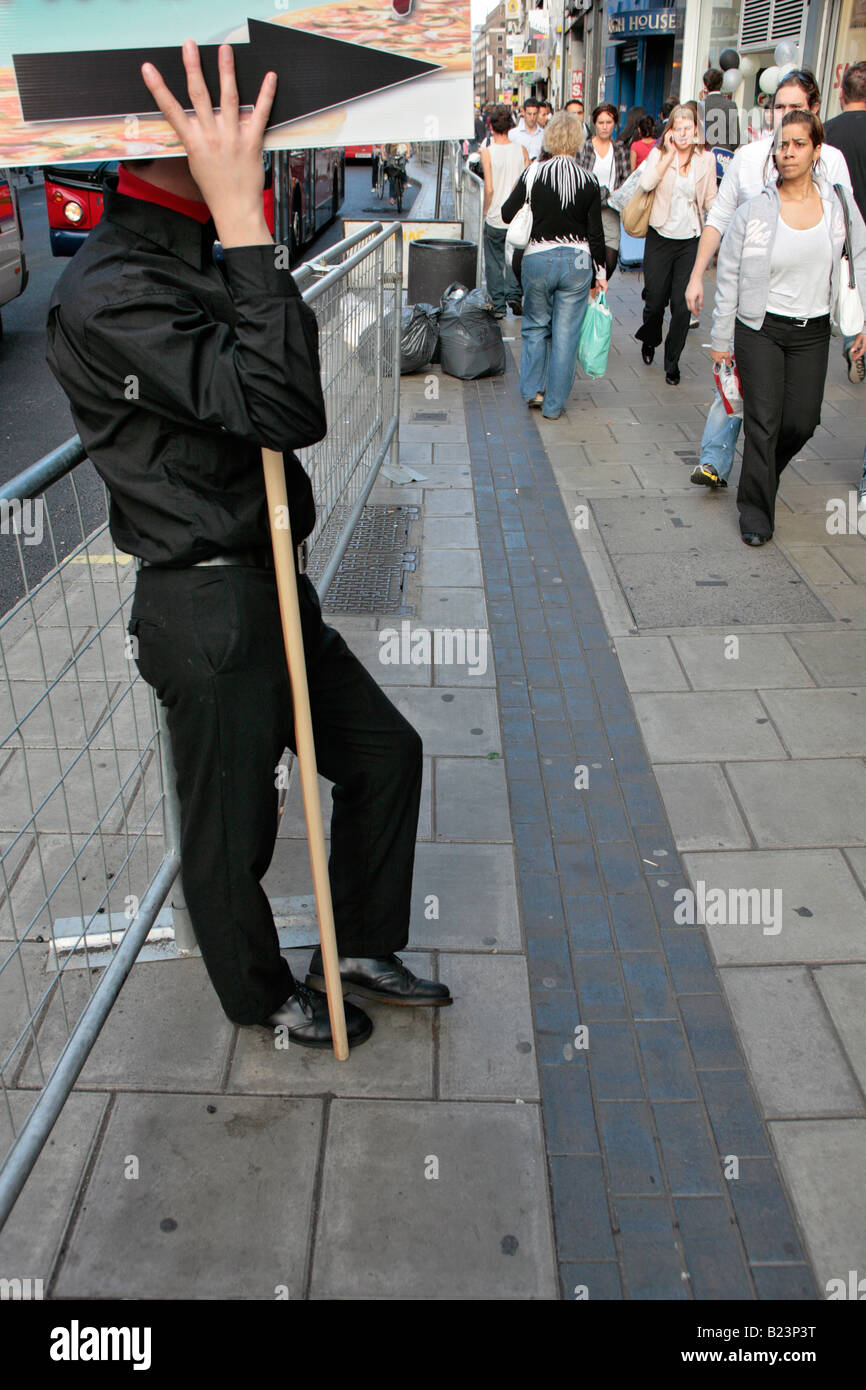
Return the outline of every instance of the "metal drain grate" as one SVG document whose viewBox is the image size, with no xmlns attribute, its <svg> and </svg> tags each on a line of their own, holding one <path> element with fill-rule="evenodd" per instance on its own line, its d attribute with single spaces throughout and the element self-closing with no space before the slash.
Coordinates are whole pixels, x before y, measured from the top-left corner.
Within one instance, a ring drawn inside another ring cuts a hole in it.
<svg viewBox="0 0 866 1390">
<path fill-rule="evenodd" d="M 370 505 L 365 507 L 354 531 L 347 551 L 325 597 L 323 611 L 339 613 L 411 614 L 415 609 L 404 604 L 405 575 L 416 568 L 416 549 L 409 545 L 409 527 L 419 516 L 418 508 L 413 506 Z M 338 508 L 329 521 L 316 547 L 322 558 L 311 562 L 308 570 L 314 584 L 346 522 L 346 510 Z"/>
</svg>

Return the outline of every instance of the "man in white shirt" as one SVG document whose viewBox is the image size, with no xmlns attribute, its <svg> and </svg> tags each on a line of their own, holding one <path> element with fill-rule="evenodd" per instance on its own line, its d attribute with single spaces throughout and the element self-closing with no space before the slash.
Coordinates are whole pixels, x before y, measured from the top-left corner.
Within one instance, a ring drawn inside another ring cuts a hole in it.
<svg viewBox="0 0 866 1390">
<path fill-rule="evenodd" d="M 524 104 L 524 117 L 522 123 L 509 133 L 509 138 L 512 142 L 522 145 L 527 151 L 531 160 L 536 159 L 542 150 L 543 131 L 538 121 L 539 103 L 535 98 L 528 98 Z"/>
<path fill-rule="evenodd" d="M 771 152 L 775 135 L 771 134 L 737 150 L 727 169 L 701 235 L 694 267 L 686 291 L 686 300 L 692 315 L 698 315 L 703 305 L 703 277 L 738 207 L 761 192 L 767 180 L 776 180 L 777 174 Z M 701 460 L 690 476 L 693 483 L 714 488 L 725 487 L 733 465 L 735 447 L 742 421 L 740 417 L 727 415 L 720 395 L 716 391 L 708 416 L 701 443 Z M 813 75 L 805 69 L 787 74 L 775 95 L 773 110 L 774 130 L 779 127 L 785 114 L 793 110 L 811 110 L 817 115 L 820 109 L 820 93 Z M 831 185 L 839 183 L 854 196 L 848 166 L 840 151 L 826 144 L 821 147 L 821 164 L 819 168 Z"/>
</svg>

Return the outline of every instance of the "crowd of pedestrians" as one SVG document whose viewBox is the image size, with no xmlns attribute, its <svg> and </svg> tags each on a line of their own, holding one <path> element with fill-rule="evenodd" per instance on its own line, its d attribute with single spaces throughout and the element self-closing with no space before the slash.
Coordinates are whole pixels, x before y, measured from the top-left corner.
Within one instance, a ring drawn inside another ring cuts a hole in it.
<svg viewBox="0 0 866 1390">
<path fill-rule="evenodd" d="M 528 98 L 519 119 L 509 104 L 490 108 L 475 124 L 484 184 L 484 234 L 488 288 L 497 316 L 522 316 L 521 394 L 548 419 L 560 418 L 574 384 L 581 328 L 590 298 L 605 290 L 619 260 L 622 209 L 633 195 L 651 196 L 643 250 L 644 312 L 634 334 L 648 367 L 663 339 L 665 312 L 670 316 L 664 347 L 665 382 L 680 384 L 680 360 L 704 304 L 704 276 L 718 256 L 710 351 L 717 375 L 734 389 L 715 390 L 691 482 L 713 489 L 727 488 L 740 429 L 745 433 L 737 502 L 743 542 L 761 546 L 773 536 L 776 495 L 782 470 L 815 433 L 820 417 L 833 325 L 839 326 L 844 300 L 849 330 L 842 339 L 848 376 L 857 385 L 866 373 L 866 62 L 849 66 L 841 83 L 842 114 L 822 125 L 820 92 L 812 72 L 794 69 L 784 73 L 767 116 L 772 126 L 750 141 L 739 112 L 723 89 L 722 72 L 708 68 L 697 101 L 665 102 L 658 117 L 636 106 L 623 115 L 606 101 L 594 107 L 589 125 L 582 100 L 574 99 L 556 114 L 547 103 Z M 529 241 L 512 255 L 507 227 L 525 206 L 531 214 Z M 866 451 L 860 470 L 860 508 L 866 511 Z M 618 210 L 610 195 L 622 189 Z"/>
</svg>

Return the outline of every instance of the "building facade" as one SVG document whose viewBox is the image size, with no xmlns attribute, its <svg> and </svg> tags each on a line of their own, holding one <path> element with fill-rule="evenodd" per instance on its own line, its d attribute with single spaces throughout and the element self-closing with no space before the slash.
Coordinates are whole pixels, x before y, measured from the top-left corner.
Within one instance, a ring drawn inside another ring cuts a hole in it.
<svg viewBox="0 0 866 1390">
<path fill-rule="evenodd" d="M 601 100 L 614 103 L 622 115 L 635 104 L 657 116 L 664 99 L 698 97 L 705 68 L 719 65 L 720 52 L 733 48 L 740 56 L 742 81 L 733 98 L 738 106 L 752 114 L 752 134 L 758 133 L 771 97 L 761 91 L 760 80 L 765 69 L 774 66 L 773 50 L 783 38 L 796 44 L 798 64 L 813 69 L 822 89 L 822 116 L 838 114 L 840 81 L 848 64 L 866 60 L 866 0 L 686 0 L 539 0 L 503 0 L 488 17 L 487 26 L 496 29 L 496 43 L 484 53 L 491 58 L 493 79 L 499 73 L 499 27 L 504 28 L 502 82 L 493 99 L 522 103 L 529 95 L 550 100 L 557 110 L 573 95 L 582 96 L 588 115 Z"/>
<path fill-rule="evenodd" d="M 476 105 L 481 107 L 504 100 L 503 93 L 506 84 L 506 43 L 505 10 L 506 0 L 502 0 L 490 12 L 482 25 L 473 31 L 473 83 Z"/>
</svg>

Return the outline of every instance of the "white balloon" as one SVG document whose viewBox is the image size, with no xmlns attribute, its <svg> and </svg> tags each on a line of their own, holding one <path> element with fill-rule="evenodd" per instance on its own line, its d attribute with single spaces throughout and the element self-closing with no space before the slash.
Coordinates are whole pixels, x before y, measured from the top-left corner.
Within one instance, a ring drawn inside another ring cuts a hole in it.
<svg viewBox="0 0 866 1390">
<path fill-rule="evenodd" d="M 778 68 L 778 86 L 782 85 L 784 78 L 791 72 L 796 70 L 797 66 L 795 62 L 788 62 Z"/>
<path fill-rule="evenodd" d="M 780 41 L 774 49 L 774 63 L 779 66 L 787 64 L 796 65 L 797 51 L 797 46 L 789 37 Z"/>
<path fill-rule="evenodd" d="M 740 72 L 745 76 L 751 76 L 757 71 L 757 65 L 754 59 L 746 55 L 741 58 L 739 66 Z"/>
<path fill-rule="evenodd" d="M 723 77 L 722 91 L 726 93 L 734 93 L 740 85 L 743 80 L 743 76 L 742 71 L 738 68 L 725 70 Z"/>
<path fill-rule="evenodd" d="M 778 83 L 778 67 L 772 66 L 763 71 L 761 75 L 759 85 L 762 92 L 769 95 L 773 95 L 777 89 Z"/>
</svg>

